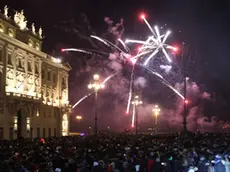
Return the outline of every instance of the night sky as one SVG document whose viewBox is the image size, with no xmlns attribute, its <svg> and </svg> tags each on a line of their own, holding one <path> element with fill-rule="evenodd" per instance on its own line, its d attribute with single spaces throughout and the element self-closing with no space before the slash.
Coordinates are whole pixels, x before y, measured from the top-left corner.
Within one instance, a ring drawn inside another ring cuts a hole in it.
<svg viewBox="0 0 230 172">
<path fill-rule="evenodd" d="M 34 22 L 36 27 L 43 26 L 45 38 L 43 44 L 43 51 L 49 54 L 56 54 L 63 47 L 78 47 L 81 43 L 78 35 L 66 33 L 58 27 L 64 22 L 73 20 L 77 23 L 81 24 L 81 14 L 84 13 L 87 17 L 93 30 L 97 33 L 102 33 L 108 28 L 104 21 L 105 15 L 115 21 L 124 18 L 125 32 L 124 37 L 130 37 L 139 38 L 138 34 L 142 36 L 145 35 L 146 29 L 138 19 L 138 13 L 143 11 L 148 14 L 148 19 L 151 24 L 165 25 L 173 31 L 173 37 L 169 40 L 173 43 L 178 44 L 183 41 L 189 45 L 189 51 L 187 56 L 191 57 L 192 66 L 188 72 L 191 77 L 208 92 L 211 94 L 212 98 L 216 100 L 216 104 L 215 113 L 220 112 L 220 116 L 225 119 L 229 119 L 228 115 L 229 113 L 228 106 L 230 102 L 230 78 L 228 75 L 230 72 L 230 53 L 229 42 L 230 36 L 229 32 L 230 28 L 230 2 L 222 0 L 217 1 L 211 0 L 159 0 L 149 1 L 145 0 L 139 1 L 130 0 L 122 1 L 100 0 L 83 1 L 69 0 L 62 1 L 60 0 L 20 0 L 20 2 L 15 0 L 0 0 L 0 6 L 2 10 L 7 3 L 12 17 L 12 9 L 20 10 L 25 9 L 25 14 L 29 21 L 29 25 Z M 70 62 L 75 72 L 76 67 Z"/>
</svg>

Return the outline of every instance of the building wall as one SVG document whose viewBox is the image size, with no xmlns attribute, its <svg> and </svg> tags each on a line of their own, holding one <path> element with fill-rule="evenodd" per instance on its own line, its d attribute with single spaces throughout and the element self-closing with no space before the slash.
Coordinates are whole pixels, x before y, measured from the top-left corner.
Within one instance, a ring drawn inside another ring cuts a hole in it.
<svg viewBox="0 0 230 172">
<path fill-rule="evenodd" d="M 0 26 L 4 28 L 2 32 L 0 29 L 0 139 L 16 139 L 19 135 L 19 127 L 21 126 L 21 137 L 38 137 L 37 133 L 40 129 L 40 137 L 68 135 L 69 131 L 69 124 L 68 126 L 70 108 L 68 98 L 68 73 L 71 68 L 68 64 L 55 63 L 55 59 L 52 57 L 40 51 L 41 41 L 35 38 L 29 39 L 28 44 L 23 41 L 17 39 L 17 34 L 21 34 L 17 27 L 2 20 L 0 15 Z M 20 120 L 22 125 L 19 125 Z"/>
</svg>

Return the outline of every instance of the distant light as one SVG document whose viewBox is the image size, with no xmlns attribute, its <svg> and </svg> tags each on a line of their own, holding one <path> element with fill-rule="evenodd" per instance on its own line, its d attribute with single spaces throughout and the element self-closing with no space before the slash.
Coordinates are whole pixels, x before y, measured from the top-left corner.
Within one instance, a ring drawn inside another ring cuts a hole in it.
<svg viewBox="0 0 230 172">
<path fill-rule="evenodd" d="M 80 136 L 85 136 L 85 133 L 80 133 Z"/>
<path fill-rule="evenodd" d="M 184 103 L 187 104 L 188 104 L 188 100 L 185 100 Z"/>
<path fill-rule="evenodd" d="M 82 116 L 76 116 L 77 121 L 78 120 L 81 120 L 82 118 Z"/>
<path fill-rule="evenodd" d="M 94 74 L 93 78 L 95 79 L 93 80 L 99 80 L 100 76 L 98 74 Z"/>
<path fill-rule="evenodd" d="M 66 49 L 61 49 L 61 52 L 64 52 L 65 50 Z"/>
<path fill-rule="evenodd" d="M 131 128 L 134 128 L 134 125 L 131 125 Z"/>
<path fill-rule="evenodd" d="M 52 58 L 52 61 L 55 63 L 61 63 L 63 61 L 59 58 Z"/>
</svg>

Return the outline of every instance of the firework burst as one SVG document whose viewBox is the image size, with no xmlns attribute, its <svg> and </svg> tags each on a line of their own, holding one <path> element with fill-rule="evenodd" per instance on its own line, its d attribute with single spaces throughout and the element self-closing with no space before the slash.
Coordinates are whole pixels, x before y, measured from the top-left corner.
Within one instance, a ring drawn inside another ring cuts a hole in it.
<svg viewBox="0 0 230 172">
<path fill-rule="evenodd" d="M 159 52 L 162 51 L 165 56 L 168 62 L 172 63 L 172 60 L 167 50 L 170 49 L 174 51 L 177 51 L 177 48 L 170 45 L 166 43 L 166 42 L 168 38 L 171 33 L 172 32 L 168 30 L 167 32 L 162 35 L 160 33 L 158 26 L 155 26 L 154 29 L 152 28 L 148 22 L 145 17 L 146 16 L 142 14 L 141 17 L 144 21 L 153 35 L 148 37 L 149 38 L 145 41 L 139 40 L 130 40 L 128 39 L 124 42 L 129 43 L 135 43 L 142 44 L 142 46 L 140 48 L 140 53 L 138 53 L 137 57 L 141 57 L 148 54 L 148 56 L 145 60 L 143 65 L 147 65 L 150 60 Z"/>
</svg>

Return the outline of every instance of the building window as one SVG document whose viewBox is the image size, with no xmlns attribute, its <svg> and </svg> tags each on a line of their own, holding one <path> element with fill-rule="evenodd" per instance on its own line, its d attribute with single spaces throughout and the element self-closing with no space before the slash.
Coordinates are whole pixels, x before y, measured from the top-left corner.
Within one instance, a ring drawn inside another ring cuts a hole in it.
<svg viewBox="0 0 230 172">
<path fill-rule="evenodd" d="M 33 138 L 33 128 L 31 128 L 30 131 L 30 138 Z"/>
<path fill-rule="evenodd" d="M 10 127 L 9 130 L 9 139 L 12 140 L 13 140 L 13 134 L 14 132 L 13 127 Z"/>
<path fill-rule="evenodd" d="M 46 111 L 44 109 L 44 118 L 46 118 Z"/>
<path fill-rule="evenodd" d="M 47 129 L 43 128 L 43 138 L 47 137 L 46 136 L 46 130 Z"/>
<path fill-rule="evenodd" d="M 56 137 L 56 128 L 54 128 L 54 137 Z"/>
<path fill-rule="evenodd" d="M 38 71 L 38 64 L 35 64 L 35 74 L 36 74 L 40 73 Z"/>
<path fill-rule="evenodd" d="M 18 68 L 23 69 L 23 64 L 24 66 L 23 62 L 24 61 L 20 58 L 17 58 L 17 64 Z"/>
<path fill-rule="evenodd" d="M 52 112 L 50 108 L 48 111 L 49 112 L 48 117 L 51 118 L 52 116 Z"/>
<path fill-rule="evenodd" d="M 37 128 L 37 137 L 40 138 L 40 128 Z"/>
<path fill-rule="evenodd" d="M 27 64 L 28 70 L 30 72 L 32 72 L 31 63 L 29 60 Z"/>
<path fill-rule="evenodd" d="M 4 128 L 2 127 L 0 127 L 0 140 L 3 140 L 4 138 Z"/>
<path fill-rule="evenodd" d="M 0 49 L 0 62 L 3 62 L 3 51 L 4 50 Z"/>
<path fill-rule="evenodd" d="M 48 76 L 47 80 L 50 81 L 51 81 L 51 71 L 48 71 Z"/>
<path fill-rule="evenodd" d="M 45 79 L 45 72 L 43 68 L 42 71 L 42 79 Z"/>
<path fill-rule="evenodd" d="M 48 137 L 51 137 L 51 128 L 49 128 L 48 131 Z"/>
<path fill-rule="evenodd" d="M 12 54 L 8 54 L 8 64 L 11 65 L 12 65 Z"/>
<path fill-rule="evenodd" d="M 56 74 L 54 74 L 53 77 L 53 82 L 56 83 Z"/>
<path fill-rule="evenodd" d="M 66 81 L 64 77 L 62 79 L 62 89 L 66 89 Z"/>
</svg>

